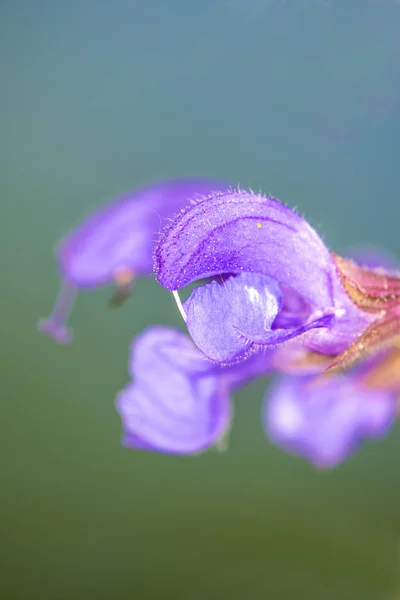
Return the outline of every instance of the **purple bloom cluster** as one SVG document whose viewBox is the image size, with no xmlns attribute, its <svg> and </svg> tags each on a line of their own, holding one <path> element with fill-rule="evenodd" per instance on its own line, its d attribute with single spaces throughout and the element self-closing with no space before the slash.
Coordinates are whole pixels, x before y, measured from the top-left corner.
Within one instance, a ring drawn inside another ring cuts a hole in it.
<svg viewBox="0 0 400 600">
<path fill-rule="evenodd" d="M 232 423 L 231 394 L 258 376 L 279 374 L 263 402 L 262 419 L 264 430 L 272 442 L 322 468 L 334 467 L 355 451 L 365 439 L 385 436 L 395 420 L 400 384 L 400 279 L 390 263 L 373 253 L 365 253 L 354 262 L 332 254 L 312 227 L 297 213 L 274 198 L 231 188 L 216 181 L 188 179 L 158 183 L 116 201 L 95 213 L 59 244 L 56 255 L 64 283 L 51 317 L 39 323 L 39 329 L 61 342 L 71 341 L 67 321 L 76 291 L 114 283 L 118 287 L 112 303 L 117 304 L 125 299 L 136 276 L 152 274 L 153 266 L 158 283 L 174 294 L 189 335 L 168 327 L 152 326 L 132 341 L 128 369 L 132 380 L 117 396 L 117 409 L 122 418 L 124 446 L 173 454 L 193 454 L 224 443 Z M 179 295 L 181 288 L 203 279 L 183 303 Z"/>
</svg>

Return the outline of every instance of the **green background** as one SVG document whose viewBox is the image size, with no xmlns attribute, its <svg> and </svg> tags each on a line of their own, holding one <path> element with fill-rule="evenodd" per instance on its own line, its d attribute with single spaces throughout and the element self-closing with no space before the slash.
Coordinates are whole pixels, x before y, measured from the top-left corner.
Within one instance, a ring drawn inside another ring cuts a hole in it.
<svg viewBox="0 0 400 600">
<path fill-rule="evenodd" d="M 52 250 L 59 236 L 93 209 L 123 191 L 161 178 L 188 175 L 213 176 L 272 194 L 301 211 L 338 253 L 364 241 L 383 247 L 400 257 L 400 4 L 394 0 L 145 0 L 0 0 L 0 264 L 1 272 L 0 319 L 2 432 L 1 437 L 1 556 L 0 597 L 6 600 L 122 600 L 127 599 L 222 600 L 226 599 L 393 600 L 400 591 L 400 430 L 398 425 L 383 443 L 371 444 L 333 472 L 321 472 L 273 447 L 263 436 L 259 415 L 266 381 L 257 381 L 235 396 L 236 416 L 228 453 L 209 452 L 199 457 L 171 457 L 120 448 L 120 423 L 112 400 L 128 379 L 126 364 L 130 339 L 152 322 L 182 325 L 171 296 L 151 279 L 137 283 L 132 299 L 117 312 L 106 308 L 110 290 L 81 294 L 73 316 L 74 344 L 62 348 L 35 332 L 36 319 L 49 313 L 59 285 Z"/>
</svg>

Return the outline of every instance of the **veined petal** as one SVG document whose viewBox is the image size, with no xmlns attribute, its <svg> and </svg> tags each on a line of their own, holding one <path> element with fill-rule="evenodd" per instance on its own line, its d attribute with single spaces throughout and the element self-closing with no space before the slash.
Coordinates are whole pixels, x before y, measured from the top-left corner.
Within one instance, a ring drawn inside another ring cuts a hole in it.
<svg viewBox="0 0 400 600">
<path fill-rule="evenodd" d="M 305 220 L 275 199 L 238 190 L 216 193 L 211 197 L 192 206 L 181 214 L 165 232 L 155 252 L 155 267 L 158 282 L 171 291 L 177 290 L 193 281 L 210 276 L 227 273 L 237 274 L 244 271 L 265 274 L 292 288 L 316 307 L 333 307 L 332 273 L 335 269 L 331 255 L 321 239 Z"/>
<path fill-rule="evenodd" d="M 213 281 L 195 289 L 184 305 L 187 317 L 186 324 L 193 340 L 204 355 L 210 360 L 223 364 L 231 364 L 239 362 L 253 352 L 256 346 L 272 346 L 297 336 L 314 327 L 328 327 L 334 318 L 333 314 L 308 319 L 303 322 L 298 322 L 296 326 L 275 327 L 274 324 L 283 302 L 283 294 L 276 280 L 266 275 L 254 273 L 244 273 L 227 278 L 221 282 Z"/>
<path fill-rule="evenodd" d="M 303 218 L 277 200 L 248 192 L 230 190 L 217 193 L 182 212 L 165 231 L 155 251 L 155 269 L 158 282 L 172 292 L 192 282 L 205 277 L 246 272 L 266 275 L 276 280 L 282 288 L 290 289 L 307 304 L 313 314 L 323 316 L 329 314 L 333 315 L 328 327 L 313 328 L 304 335 L 304 343 L 312 351 L 334 355 L 343 351 L 372 321 L 371 315 L 365 313 L 352 303 L 343 286 L 333 257 L 319 236 Z M 295 323 L 299 321 L 293 314 Z"/>
<path fill-rule="evenodd" d="M 217 443 L 229 426 L 231 418 L 231 404 L 227 384 L 220 376 L 221 369 L 204 358 L 193 345 L 189 338 L 179 331 L 160 327 L 152 327 L 137 338 L 131 347 L 130 371 L 134 379 L 119 394 L 116 401 L 118 410 L 122 419 L 124 432 L 123 443 L 130 447 L 143 448 L 165 453 L 180 454 L 198 453 Z"/>
<path fill-rule="evenodd" d="M 319 468 L 332 468 L 350 456 L 361 444 L 365 438 L 380 438 L 388 432 L 396 418 L 396 396 L 392 393 L 367 389 L 362 384 L 362 380 L 353 374 L 335 376 L 319 386 L 313 386 L 311 377 L 285 376 L 279 379 L 268 392 L 263 409 L 263 420 L 266 433 L 274 443 L 291 452 L 301 456 Z"/>
<path fill-rule="evenodd" d="M 225 368 L 210 362 L 199 352 L 188 336 L 177 330 L 161 326 L 149 328 L 132 342 L 129 363 L 129 371 L 133 380 L 117 395 L 116 404 L 123 423 L 123 444 L 129 447 L 174 454 L 188 454 L 197 453 L 219 443 L 229 430 L 232 416 L 230 392 L 260 375 L 270 374 L 273 352 L 258 352 L 238 365 Z"/>
</svg>

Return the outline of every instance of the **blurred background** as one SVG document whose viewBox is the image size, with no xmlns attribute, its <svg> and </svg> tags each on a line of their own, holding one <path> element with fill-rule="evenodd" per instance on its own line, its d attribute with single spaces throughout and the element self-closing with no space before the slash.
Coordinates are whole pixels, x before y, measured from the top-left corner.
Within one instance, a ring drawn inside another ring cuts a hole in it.
<svg viewBox="0 0 400 600">
<path fill-rule="evenodd" d="M 71 320 L 75 343 L 64 348 L 35 332 L 37 318 L 48 315 L 59 287 L 52 251 L 56 240 L 87 213 L 122 192 L 162 178 L 196 175 L 214 177 L 272 194 L 301 211 L 336 252 L 367 241 L 400 257 L 400 2 L 393 0 L 118 0 L 0 0 L 0 235 L 1 295 L 0 299 L 2 435 L 1 519 L 2 523 L 0 597 L 6 600 L 121 600 L 130 599 L 219 600 L 298 599 L 317 600 L 394 600 L 400 592 L 400 426 L 383 443 L 366 445 L 356 456 L 332 472 L 317 472 L 303 461 L 279 451 L 264 438 L 259 414 L 266 381 L 257 381 L 235 396 L 236 416 L 228 452 L 180 458 L 122 449 L 114 397 L 127 381 L 128 346 L 134 336 L 152 322 L 183 326 L 171 296 L 150 279 L 137 282 L 132 299 L 117 311 L 107 309 L 110 289 L 81 294 Z"/>
</svg>

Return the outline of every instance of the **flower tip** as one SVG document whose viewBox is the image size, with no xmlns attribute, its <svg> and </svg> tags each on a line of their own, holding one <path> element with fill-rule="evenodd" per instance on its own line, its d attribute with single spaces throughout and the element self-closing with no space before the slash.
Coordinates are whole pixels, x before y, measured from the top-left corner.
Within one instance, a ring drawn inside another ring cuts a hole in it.
<svg viewBox="0 0 400 600">
<path fill-rule="evenodd" d="M 37 324 L 37 330 L 41 333 L 45 334 L 51 338 L 59 344 L 65 345 L 71 343 L 73 338 L 72 332 L 66 326 L 55 323 L 50 317 L 46 319 L 40 319 Z"/>
</svg>

